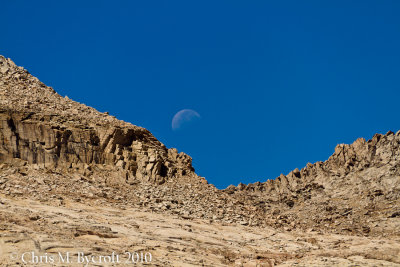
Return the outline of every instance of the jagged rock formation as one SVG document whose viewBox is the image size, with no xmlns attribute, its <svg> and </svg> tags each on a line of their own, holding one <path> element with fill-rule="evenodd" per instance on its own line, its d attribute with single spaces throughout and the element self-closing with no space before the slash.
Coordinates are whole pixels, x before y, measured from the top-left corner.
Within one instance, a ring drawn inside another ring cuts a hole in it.
<svg viewBox="0 0 400 267">
<path fill-rule="evenodd" d="M 188 155 L 167 148 L 146 129 L 118 120 L 114 117 L 61 96 L 10 60 L 0 55 L 0 266 L 22 265 L 20 259 L 2 257 L 2 253 L 33 251 L 39 254 L 55 253 L 66 248 L 80 248 L 90 255 L 102 255 L 114 251 L 122 252 L 133 249 L 154 252 L 156 266 L 200 265 L 207 266 L 274 266 L 278 264 L 305 266 L 337 265 L 394 266 L 400 262 L 400 132 L 375 135 L 371 140 L 358 139 L 351 145 L 338 145 L 333 155 L 325 162 L 310 163 L 304 168 L 262 183 L 232 186 L 220 191 L 195 174 Z"/>
<path fill-rule="evenodd" d="M 237 187 L 231 186 L 224 190 L 236 198 L 250 199 L 265 208 L 269 207 L 266 212 L 272 218 L 269 223 L 292 229 L 309 227 L 326 231 L 341 232 L 347 232 L 355 234 L 384 234 L 399 235 L 400 218 L 400 131 L 395 134 L 391 131 L 384 135 L 376 134 L 369 142 L 362 138 L 358 139 L 351 145 L 340 144 L 336 147 L 333 155 L 325 162 L 310 163 L 304 168 L 300 170 L 296 169 L 287 175 L 282 174 L 274 180 L 269 180 L 263 183 L 256 183 L 247 185 L 241 184 Z"/>
<path fill-rule="evenodd" d="M 56 169 L 66 172 L 80 172 L 88 176 L 104 169 L 114 170 L 116 179 L 123 177 L 127 183 L 133 183 L 137 180 L 145 180 L 160 184 L 170 178 L 190 175 L 195 176 L 190 157 L 183 153 L 179 153 L 174 149 L 168 149 L 155 138 L 145 129 L 118 120 L 113 117 L 59 95 L 51 88 L 46 86 L 21 67 L 17 67 L 11 60 L 0 56 L 0 162 L 5 162 L 21 165 L 25 162 L 49 169 Z"/>
<path fill-rule="evenodd" d="M 238 186 L 238 190 L 257 191 L 264 192 L 269 195 L 284 197 L 302 191 L 304 187 L 313 184 L 314 187 L 331 190 L 341 185 L 335 183 L 346 179 L 336 179 L 333 177 L 345 177 L 350 174 L 362 171 L 369 168 L 377 169 L 384 167 L 388 168 L 387 174 L 395 176 L 400 174 L 400 131 L 395 134 L 390 131 L 386 135 L 377 134 L 370 140 L 367 143 L 364 138 L 359 138 L 352 145 L 342 144 L 337 145 L 334 154 L 325 162 L 318 162 L 314 164 L 309 163 L 306 167 L 301 170 L 296 169 L 285 176 L 282 174 L 274 180 L 269 180 L 264 183 L 258 183 L 246 185 L 242 184 Z M 394 184 L 388 184 L 389 180 L 382 180 L 381 189 L 385 191 L 390 190 L 394 197 L 398 197 L 399 189 L 400 184 L 396 180 Z M 230 187 L 230 191 L 235 191 L 236 187 Z"/>
</svg>

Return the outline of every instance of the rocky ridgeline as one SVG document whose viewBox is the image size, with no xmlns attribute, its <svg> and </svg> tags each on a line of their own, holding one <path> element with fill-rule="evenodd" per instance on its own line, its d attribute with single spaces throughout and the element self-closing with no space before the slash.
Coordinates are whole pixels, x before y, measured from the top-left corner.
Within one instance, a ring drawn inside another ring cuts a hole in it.
<svg viewBox="0 0 400 267">
<path fill-rule="evenodd" d="M 115 171 L 110 177 L 114 182 L 133 183 L 143 180 L 160 184 L 171 178 L 190 176 L 197 179 L 189 156 L 183 153 L 178 153 L 176 149 L 168 149 L 161 143 L 147 130 L 119 120 L 107 114 L 99 112 L 92 108 L 59 95 L 51 88 L 45 85 L 23 68 L 15 65 L 11 60 L 0 56 L 0 161 L 19 166 L 28 164 L 47 169 L 56 169 L 63 172 L 79 172 L 87 176 L 91 176 L 106 169 Z"/>
<path fill-rule="evenodd" d="M 395 134 L 389 131 L 386 135 L 376 134 L 372 139 L 367 142 L 364 138 L 359 138 L 352 145 L 340 144 L 336 146 L 334 154 L 325 162 L 308 163 L 307 166 L 300 170 L 296 169 L 292 171 L 287 175 L 282 174 L 274 180 L 269 180 L 263 183 L 259 182 L 247 185 L 240 183 L 237 187 L 233 186 L 228 187 L 225 191 L 232 193 L 238 191 L 259 192 L 274 197 L 288 197 L 293 194 L 299 193 L 306 187 L 311 187 L 327 189 L 334 189 L 343 178 L 350 174 L 356 173 L 368 169 L 377 169 L 387 167 L 396 175 L 400 175 L 400 130 Z M 400 192 L 399 182 L 383 181 L 381 190 L 387 192 Z"/>
<path fill-rule="evenodd" d="M 400 131 L 395 134 L 391 131 L 384 135 L 376 134 L 369 142 L 362 138 L 358 139 L 351 145 L 341 144 L 336 147 L 333 155 L 325 162 L 310 163 L 304 168 L 300 170 L 296 169 L 287 175 L 282 174 L 274 180 L 269 180 L 263 183 L 259 182 L 247 185 L 230 186 L 223 191 L 238 199 L 244 199 L 265 210 L 266 219 L 270 224 L 287 228 L 322 229 L 326 232 L 343 232 L 355 234 L 387 234 L 398 236 L 400 227 Z"/>
<path fill-rule="evenodd" d="M 247 185 L 231 186 L 224 190 L 218 190 L 194 173 L 190 157 L 173 149 L 168 149 L 145 129 L 125 122 L 59 95 L 51 88 L 46 86 L 22 68 L 15 65 L 11 60 L 0 56 L 0 189 L 6 196 L 30 198 L 57 203 L 62 206 L 68 201 L 91 203 L 95 205 L 112 205 L 124 208 L 134 205 L 156 213 L 178 215 L 185 219 L 203 219 L 222 223 L 258 227 L 269 225 L 279 229 L 291 230 L 331 232 L 344 234 L 400 236 L 400 136 L 400 132 L 375 135 L 370 141 L 359 139 L 350 145 L 338 145 L 333 155 L 326 161 L 308 165 L 301 170 L 296 170 L 272 180 Z"/>
</svg>

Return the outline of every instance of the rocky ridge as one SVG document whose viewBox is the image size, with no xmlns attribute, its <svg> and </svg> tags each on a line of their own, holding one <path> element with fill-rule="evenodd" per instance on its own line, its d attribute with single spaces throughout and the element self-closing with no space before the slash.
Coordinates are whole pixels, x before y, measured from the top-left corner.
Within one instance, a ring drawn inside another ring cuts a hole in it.
<svg viewBox="0 0 400 267">
<path fill-rule="evenodd" d="M 0 161 L 21 164 L 28 163 L 48 169 L 57 169 L 67 172 L 80 172 L 88 176 L 95 175 L 96 171 L 107 169 L 114 170 L 116 175 L 113 179 L 122 179 L 129 183 L 133 183 L 137 180 L 145 180 L 160 184 L 173 177 L 190 176 L 196 177 L 191 162 L 191 158 L 183 153 L 178 153 L 176 149 L 168 149 L 161 143 L 147 130 L 119 120 L 112 116 L 71 100 L 67 97 L 62 97 L 51 88 L 45 85 L 23 68 L 15 65 L 11 60 L 0 56 L 0 143 Z"/>
<path fill-rule="evenodd" d="M 309 255 L 321 255 L 316 258 L 312 256 L 312 262 L 317 262 L 320 257 L 329 255 L 341 258 L 337 262 L 352 264 L 346 257 L 363 257 L 365 263 L 388 265 L 400 263 L 400 207 L 400 132 L 375 135 L 371 140 L 358 139 L 351 145 L 338 145 L 333 155 L 325 162 L 310 163 L 304 168 L 265 182 L 246 185 L 230 186 L 224 190 L 219 190 L 195 173 L 188 155 L 167 148 L 146 129 L 118 120 L 114 117 L 61 96 L 10 60 L 0 56 L 0 200 L 7 204 L 7 208 L 0 210 L 1 223 L 0 227 L 7 238 L 0 238 L 0 242 L 12 242 L 27 234 L 40 243 L 35 236 L 51 235 L 51 230 L 60 235 L 60 240 L 75 238 L 60 233 L 52 225 L 52 210 L 67 210 L 80 204 L 90 217 L 97 217 L 91 213 L 94 208 L 103 208 L 106 215 L 110 211 L 123 213 L 139 210 L 148 214 L 160 214 L 168 223 L 171 218 L 184 222 L 198 222 L 200 227 L 224 229 L 224 240 L 218 240 L 224 247 L 212 246 L 212 252 L 197 239 L 196 247 L 188 238 L 186 245 L 172 248 L 180 255 L 188 244 L 202 252 L 190 252 L 197 259 L 176 260 L 183 264 L 212 266 L 242 264 L 249 262 L 271 266 L 276 264 L 308 262 Z M 103 249 L 110 249 L 109 238 L 118 238 L 118 234 L 106 229 L 110 223 L 115 230 L 120 227 L 109 222 L 99 230 L 86 230 L 91 227 L 97 229 L 95 222 L 76 219 L 74 223 L 69 222 L 66 227 L 71 228 L 77 237 L 99 232 L 98 236 L 105 238 L 99 246 Z M 277 247 L 260 247 L 261 243 L 254 242 L 254 233 L 274 231 L 268 238 L 278 233 L 284 233 L 291 248 Z M 48 217 L 43 219 L 20 207 L 26 200 L 46 206 L 50 210 Z M 230 251 L 228 241 L 233 229 L 241 229 L 247 233 L 246 242 L 258 246 L 249 248 L 239 238 L 233 243 L 235 250 Z M 351 236 L 362 242 L 371 241 L 367 252 L 342 252 L 353 242 Z M 171 244 L 183 237 L 176 237 L 175 241 L 167 240 L 164 250 L 168 252 L 160 262 L 160 266 L 170 266 Z M 395 244 L 391 249 L 379 250 L 378 256 L 374 246 L 380 242 Z M 322 250 L 323 237 L 334 240 L 330 251 Z M 303 244 L 293 251 L 293 239 L 309 240 L 312 246 Z M 158 238 L 148 234 L 149 228 L 142 234 L 153 240 Z M 133 229 L 142 229 L 142 226 L 133 225 Z M 303 235 L 313 236 L 311 241 Z M 18 228 L 17 234 L 11 230 Z M 64 225 L 62 220 L 56 224 Z"/>
<path fill-rule="evenodd" d="M 384 135 L 376 134 L 369 142 L 362 138 L 358 139 L 351 145 L 340 144 L 336 147 L 333 155 L 325 162 L 310 163 L 301 170 L 296 169 L 287 175 L 282 174 L 274 180 L 246 185 L 231 186 L 224 190 L 236 198 L 247 199 L 268 208 L 267 214 L 272 217 L 271 224 L 284 225 L 289 228 L 298 227 L 310 227 L 316 229 L 321 229 L 325 232 L 346 232 L 354 234 L 368 234 L 399 235 L 400 218 L 400 130 L 395 134 L 390 131 Z M 388 225 L 395 222 L 395 228 Z"/>
</svg>

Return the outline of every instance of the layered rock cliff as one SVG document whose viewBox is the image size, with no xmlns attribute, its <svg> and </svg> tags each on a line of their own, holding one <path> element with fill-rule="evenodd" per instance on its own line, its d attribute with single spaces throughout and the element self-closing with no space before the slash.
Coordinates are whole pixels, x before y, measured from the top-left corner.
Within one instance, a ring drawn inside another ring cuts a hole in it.
<svg viewBox="0 0 400 267">
<path fill-rule="evenodd" d="M 9 59 L 0 56 L 0 161 L 16 165 L 33 164 L 40 168 L 55 169 L 65 172 L 79 172 L 88 176 L 98 171 L 109 169 L 114 171 L 114 177 L 122 182 L 133 183 L 138 180 L 144 180 L 159 184 L 163 183 L 168 179 L 189 176 L 196 177 L 189 156 L 183 153 L 178 153 L 176 149 L 168 149 L 161 143 L 147 130 L 119 120 L 107 114 L 98 112 L 94 109 L 61 96 L 34 77 L 25 69 L 17 66 Z"/>
</svg>

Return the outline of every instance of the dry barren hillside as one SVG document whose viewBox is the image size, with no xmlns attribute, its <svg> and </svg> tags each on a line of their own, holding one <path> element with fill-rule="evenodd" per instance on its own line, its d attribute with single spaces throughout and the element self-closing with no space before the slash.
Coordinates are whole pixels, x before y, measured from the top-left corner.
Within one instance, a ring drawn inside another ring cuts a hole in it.
<svg viewBox="0 0 400 267">
<path fill-rule="evenodd" d="M 308 165 L 304 168 L 265 182 L 246 185 L 231 186 L 224 190 L 219 190 L 195 173 L 189 156 L 174 149 L 168 149 L 146 129 L 118 120 L 114 117 L 61 96 L 7 58 L 0 57 L 0 266 L 106 266 L 128 266 L 137 265 L 160 266 L 394 266 L 400 266 L 400 132 L 375 135 L 371 140 L 358 139 L 352 145 L 338 145 L 333 155 L 326 161 Z"/>
</svg>

